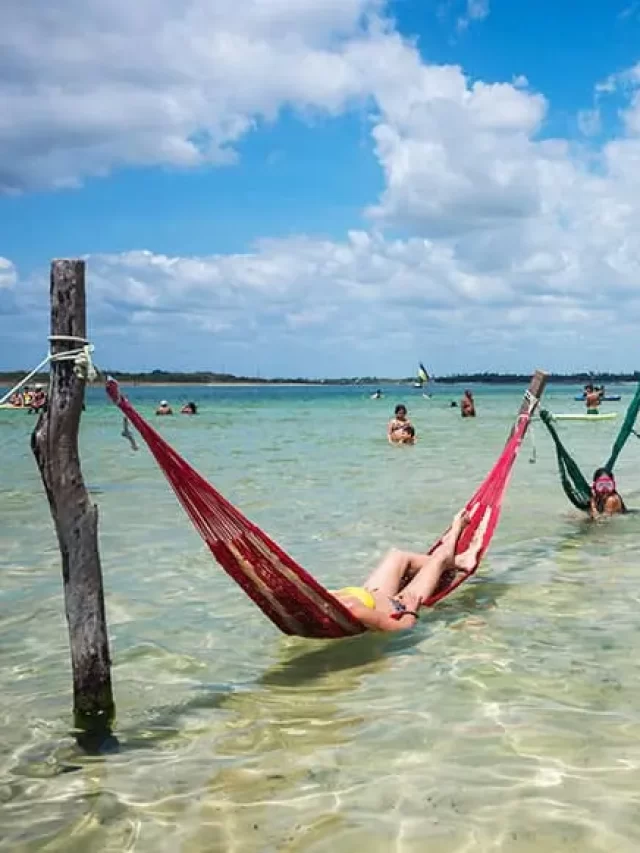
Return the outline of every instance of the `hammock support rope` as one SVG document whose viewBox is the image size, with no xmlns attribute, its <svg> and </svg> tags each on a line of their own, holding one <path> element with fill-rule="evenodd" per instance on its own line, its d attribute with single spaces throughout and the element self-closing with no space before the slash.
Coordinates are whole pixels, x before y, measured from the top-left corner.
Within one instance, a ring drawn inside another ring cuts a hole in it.
<svg viewBox="0 0 640 853">
<path fill-rule="evenodd" d="M 285 634 L 324 639 L 340 638 L 359 634 L 367 630 L 343 603 L 326 589 L 228 501 L 167 443 L 121 393 L 117 381 L 107 378 L 106 392 L 144 440 L 190 519 L 219 564 L 278 628 Z M 481 533 L 481 544 L 474 567 L 468 571 L 445 573 L 435 594 L 423 604 L 432 605 L 450 593 L 475 572 L 497 526 L 503 500 L 514 463 L 546 382 L 546 374 L 537 371 L 525 396 L 518 417 L 504 448 L 493 468 L 466 506 L 471 520 L 459 540 L 456 551 L 463 554 L 477 531 Z M 430 548 L 430 554 L 441 546 L 441 538 Z"/>
<path fill-rule="evenodd" d="M 78 345 L 73 349 L 56 353 L 49 352 L 41 362 L 0 398 L 0 405 L 3 405 L 47 365 L 52 362 L 74 360 L 74 371 L 78 377 L 90 382 L 95 380 L 98 372 L 93 363 L 92 356 L 95 347 L 87 339 L 66 335 L 50 335 L 49 340 L 50 344 L 61 343 L 74 343 Z"/>
<path fill-rule="evenodd" d="M 576 508 L 585 511 L 589 510 L 591 498 L 591 486 L 575 461 L 562 442 L 553 421 L 553 416 L 548 410 L 540 410 L 540 417 L 550 435 L 555 447 L 561 483 L 563 489 L 567 497 Z M 603 467 L 611 474 L 619 456 L 630 436 L 636 434 L 634 428 L 640 409 L 640 382 L 634 396 L 628 407 L 623 423 L 613 444 L 609 458 Z"/>
</svg>

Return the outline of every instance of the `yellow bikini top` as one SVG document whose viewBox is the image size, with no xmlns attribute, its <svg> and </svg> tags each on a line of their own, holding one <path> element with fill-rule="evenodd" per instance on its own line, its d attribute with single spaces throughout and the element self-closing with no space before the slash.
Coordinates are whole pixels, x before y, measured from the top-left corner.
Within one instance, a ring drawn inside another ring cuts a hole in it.
<svg viewBox="0 0 640 853">
<path fill-rule="evenodd" d="M 339 590 L 334 591 L 334 595 L 342 597 L 350 597 L 358 599 L 364 606 L 370 609 L 375 609 L 376 604 L 374 596 L 366 589 L 362 587 L 346 587 Z"/>
</svg>

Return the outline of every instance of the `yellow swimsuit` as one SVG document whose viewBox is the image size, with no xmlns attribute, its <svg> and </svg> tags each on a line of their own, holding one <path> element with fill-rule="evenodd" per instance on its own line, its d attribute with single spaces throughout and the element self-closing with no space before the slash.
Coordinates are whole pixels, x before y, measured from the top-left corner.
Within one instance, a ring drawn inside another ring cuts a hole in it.
<svg viewBox="0 0 640 853">
<path fill-rule="evenodd" d="M 375 609 L 376 605 L 374 596 L 366 589 L 362 587 L 346 587 L 334 592 L 333 594 L 342 597 L 351 597 L 357 599 L 366 607 L 370 609 Z"/>
</svg>

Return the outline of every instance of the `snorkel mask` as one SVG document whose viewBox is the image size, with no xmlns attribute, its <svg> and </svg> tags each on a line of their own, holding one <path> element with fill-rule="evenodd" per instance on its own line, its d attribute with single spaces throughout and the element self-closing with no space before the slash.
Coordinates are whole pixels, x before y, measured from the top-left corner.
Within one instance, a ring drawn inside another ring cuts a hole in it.
<svg viewBox="0 0 640 853">
<path fill-rule="evenodd" d="M 592 487 L 595 494 L 601 496 L 607 496 L 616 493 L 616 485 L 614 477 L 607 473 L 603 473 L 594 480 Z"/>
</svg>

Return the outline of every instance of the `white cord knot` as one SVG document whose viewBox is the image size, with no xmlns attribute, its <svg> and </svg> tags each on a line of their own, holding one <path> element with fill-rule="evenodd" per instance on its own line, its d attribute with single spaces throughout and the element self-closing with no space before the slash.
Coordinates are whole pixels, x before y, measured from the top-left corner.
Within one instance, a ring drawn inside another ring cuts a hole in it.
<svg viewBox="0 0 640 853">
<path fill-rule="evenodd" d="M 80 344 L 79 346 L 73 349 L 53 354 L 49 357 L 52 362 L 57 361 L 74 361 L 74 372 L 77 377 L 86 381 L 92 382 L 96 379 L 98 372 L 93 363 L 92 356 L 94 349 L 94 345 L 89 343 L 86 339 L 74 336 L 58 335 L 49 337 L 51 343 L 57 342 L 72 343 Z"/>
<path fill-rule="evenodd" d="M 77 377 L 86 381 L 91 382 L 95 381 L 97 375 L 97 371 L 93 363 L 91 354 L 94 350 L 94 345 L 90 344 L 86 344 L 82 348 L 76 355 L 74 359 L 74 372 Z"/>
</svg>

